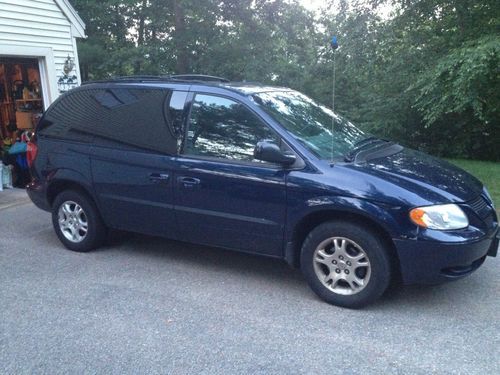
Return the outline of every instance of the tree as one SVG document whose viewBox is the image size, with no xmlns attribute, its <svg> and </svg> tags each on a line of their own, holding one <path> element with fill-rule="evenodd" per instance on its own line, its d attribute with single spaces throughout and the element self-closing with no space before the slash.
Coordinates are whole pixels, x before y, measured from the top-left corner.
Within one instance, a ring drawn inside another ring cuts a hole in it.
<svg viewBox="0 0 500 375">
<path fill-rule="evenodd" d="M 302 91 L 327 105 L 331 104 L 332 86 L 332 51 L 328 46 L 331 35 L 339 35 L 340 47 L 336 53 L 337 69 L 336 110 L 371 132 L 438 155 L 500 160 L 499 82 L 500 4 L 495 0 L 328 0 L 319 16 L 307 11 L 294 0 L 74 0 L 74 5 L 86 23 L 88 40 L 79 41 L 80 63 L 84 80 L 103 78 L 117 75 L 195 73 L 219 75 L 234 80 L 258 81 L 267 84 L 287 86 Z M 389 17 L 381 16 L 380 9 L 393 9 Z"/>
</svg>

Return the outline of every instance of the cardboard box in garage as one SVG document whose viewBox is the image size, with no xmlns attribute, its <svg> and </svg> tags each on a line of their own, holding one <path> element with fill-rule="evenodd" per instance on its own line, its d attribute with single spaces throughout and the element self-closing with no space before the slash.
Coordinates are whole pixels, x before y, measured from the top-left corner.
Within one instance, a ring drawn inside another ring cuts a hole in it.
<svg viewBox="0 0 500 375">
<path fill-rule="evenodd" d="M 31 129 L 33 126 L 32 118 L 33 114 L 32 112 L 26 112 L 16 111 L 16 120 L 17 128 L 20 129 Z"/>
</svg>

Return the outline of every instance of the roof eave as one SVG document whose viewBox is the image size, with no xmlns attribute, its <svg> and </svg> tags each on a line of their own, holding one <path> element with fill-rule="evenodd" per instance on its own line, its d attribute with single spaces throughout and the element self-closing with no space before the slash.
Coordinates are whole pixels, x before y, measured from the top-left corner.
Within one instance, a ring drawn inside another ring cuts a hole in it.
<svg viewBox="0 0 500 375">
<path fill-rule="evenodd" d="M 85 32 L 85 28 L 86 28 L 85 24 L 76 11 L 69 2 L 68 0 L 54 0 L 57 5 L 68 19 L 71 23 L 72 27 L 73 36 L 79 38 L 86 38 Z"/>
</svg>

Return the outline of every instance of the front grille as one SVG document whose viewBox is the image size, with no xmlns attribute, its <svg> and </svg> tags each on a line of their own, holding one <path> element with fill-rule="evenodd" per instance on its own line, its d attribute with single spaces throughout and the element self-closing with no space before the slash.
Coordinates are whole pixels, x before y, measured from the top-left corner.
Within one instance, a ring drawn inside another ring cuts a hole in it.
<svg viewBox="0 0 500 375">
<path fill-rule="evenodd" d="M 469 207 L 477 214 L 486 225 L 487 229 L 491 227 L 495 224 L 495 215 L 494 211 L 492 207 L 486 199 L 482 195 L 471 201 L 468 203 Z"/>
<path fill-rule="evenodd" d="M 484 219 L 492 214 L 492 209 L 487 202 L 483 196 L 480 196 L 473 200 L 473 201 L 469 202 L 469 206 L 473 209 L 474 213 L 475 211 L 481 219 Z"/>
</svg>

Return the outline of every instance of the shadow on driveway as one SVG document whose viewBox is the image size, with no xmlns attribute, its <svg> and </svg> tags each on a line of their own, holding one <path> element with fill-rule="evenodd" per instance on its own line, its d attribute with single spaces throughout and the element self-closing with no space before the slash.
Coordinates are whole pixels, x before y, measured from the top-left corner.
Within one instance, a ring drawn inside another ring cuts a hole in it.
<svg viewBox="0 0 500 375">
<path fill-rule="evenodd" d="M 116 251 L 134 258 L 148 258 L 158 262 L 174 263 L 180 268 L 201 270 L 205 272 L 225 273 L 227 281 L 233 279 L 236 283 L 241 281 L 242 276 L 253 280 L 259 279 L 262 284 L 272 283 L 276 287 L 299 298 L 311 301 L 323 303 L 309 288 L 300 271 L 292 268 L 282 260 L 223 249 L 191 244 L 138 234 L 122 232 L 116 232 L 110 236 L 108 245 L 98 251 Z M 452 302 L 461 300 L 465 303 L 472 302 L 465 300 L 476 293 L 481 284 L 476 273 L 465 279 L 439 285 L 418 285 L 406 286 L 399 283 L 393 283 L 381 299 L 375 303 L 363 309 L 373 311 L 398 310 L 403 306 L 424 309 L 428 308 L 435 309 L 442 305 L 448 305 Z M 477 273 L 480 274 L 484 269 L 480 268 Z"/>
</svg>

